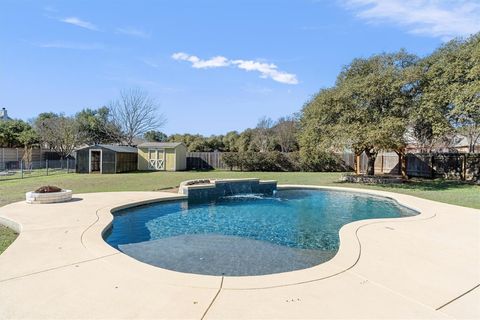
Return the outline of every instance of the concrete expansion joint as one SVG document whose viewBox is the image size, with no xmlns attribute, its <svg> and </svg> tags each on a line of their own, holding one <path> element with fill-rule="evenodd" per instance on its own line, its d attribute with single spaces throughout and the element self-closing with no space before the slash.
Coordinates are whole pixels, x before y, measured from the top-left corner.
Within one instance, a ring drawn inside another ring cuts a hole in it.
<svg viewBox="0 0 480 320">
<path fill-rule="evenodd" d="M 458 296 L 452 299 L 435 309 L 437 311 L 445 307 L 455 301 L 461 298 L 470 293 L 476 289 L 480 287 L 480 284 L 477 284 L 477 285 Z"/>
<path fill-rule="evenodd" d="M 453 318 L 445 313 L 444 313 L 438 310 L 441 308 L 436 308 L 432 306 L 426 304 L 416 299 L 414 299 L 395 290 L 387 286 L 383 285 L 382 284 L 372 280 L 361 274 L 353 270 L 349 270 L 348 273 L 357 277 L 361 279 L 360 284 L 365 284 L 370 283 L 370 284 L 386 290 L 400 297 L 418 305 L 433 311 L 436 311 L 449 318 Z"/>
<path fill-rule="evenodd" d="M 355 237 L 359 248 L 357 257 L 354 263 L 349 267 L 336 273 L 326 276 L 309 280 L 292 283 L 278 285 L 272 286 L 261 287 L 239 288 L 226 288 L 223 290 L 257 290 L 278 288 L 285 287 L 300 285 L 325 280 L 339 275 L 349 271 L 357 265 L 360 260 L 362 252 L 362 244 L 358 233 L 361 229 L 372 225 L 384 223 L 388 223 L 393 222 L 393 223 L 408 222 L 424 221 L 432 219 L 436 217 L 436 214 L 432 214 L 434 215 L 422 219 L 412 220 L 407 220 L 391 221 L 392 219 L 370 222 L 357 227 L 355 230 Z M 359 276 L 361 275 L 351 272 Z"/>
<path fill-rule="evenodd" d="M 205 319 L 206 316 L 208 312 L 211 308 L 222 290 L 223 286 L 224 276 L 222 276 L 221 279 L 220 286 L 217 292 L 210 303 L 207 308 L 203 314 L 201 318 L 201 320 Z"/>
<path fill-rule="evenodd" d="M 362 244 L 358 232 L 362 228 L 376 224 L 380 224 L 388 221 L 374 221 L 376 222 L 369 223 L 358 227 L 355 233 L 358 243 L 360 248 L 358 258 L 354 265 L 343 271 L 357 276 L 358 277 L 362 278 L 364 283 L 369 282 L 377 286 L 385 289 L 401 297 L 411 301 L 415 303 L 434 310 L 439 310 L 425 304 L 421 302 L 404 295 L 386 286 L 371 280 L 353 270 L 355 266 L 359 261 L 361 257 L 362 249 Z M 395 223 L 423 221 L 431 220 L 437 216 L 436 212 L 434 214 L 428 217 L 422 219 L 414 220 L 407 220 L 389 221 L 387 222 Z"/>
<path fill-rule="evenodd" d="M 26 274 L 13 277 L 4 279 L 0 279 L 0 283 L 23 278 L 39 274 L 57 270 L 69 267 L 74 266 L 78 267 L 78 265 L 103 259 L 112 256 L 119 254 L 121 254 L 118 252 L 110 254 L 94 258 L 80 261 L 64 265 L 60 265 L 60 266 L 49 268 Z"/>
</svg>

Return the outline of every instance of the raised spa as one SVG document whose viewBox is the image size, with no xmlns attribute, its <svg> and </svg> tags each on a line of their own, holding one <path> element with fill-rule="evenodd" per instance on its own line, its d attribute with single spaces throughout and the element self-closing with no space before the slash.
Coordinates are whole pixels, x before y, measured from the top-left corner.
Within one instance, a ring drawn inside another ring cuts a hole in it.
<svg viewBox="0 0 480 320">
<path fill-rule="evenodd" d="M 112 227 L 105 235 L 107 242 L 124 253 L 146 263 L 167 269 L 190 273 L 233 276 L 259 275 L 283 272 L 311 267 L 327 261 L 335 255 L 339 247 L 339 231 L 342 226 L 350 222 L 364 219 L 385 218 L 395 218 L 415 215 L 417 212 L 401 206 L 392 200 L 358 193 L 308 189 L 279 190 L 272 197 L 259 194 L 243 194 L 223 197 L 203 202 L 175 201 L 163 202 L 126 209 L 115 212 Z"/>
</svg>

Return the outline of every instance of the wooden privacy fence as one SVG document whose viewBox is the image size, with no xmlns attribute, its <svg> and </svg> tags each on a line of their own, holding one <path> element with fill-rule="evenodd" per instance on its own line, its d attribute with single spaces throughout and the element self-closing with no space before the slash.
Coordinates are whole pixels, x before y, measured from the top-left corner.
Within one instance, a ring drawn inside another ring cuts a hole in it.
<svg viewBox="0 0 480 320">
<path fill-rule="evenodd" d="M 378 155 L 375 161 L 374 168 L 376 174 L 384 174 L 397 175 L 401 174 L 400 169 L 399 156 L 395 153 L 388 152 L 390 153 L 382 153 Z M 366 173 L 367 158 L 364 152 L 360 160 L 362 173 Z"/>
<path fill-rule="evenodd" d="M 25 148 L 0 148 L 0 171 L 12 169 L 20 169 L 20 164 L 19 166 L 20 161 L 24 160 L 23 157 L 25 152 Z M 45 149 L 33 148 L 32 153 L 31 162 L 35 163 L 40 162 L 47 160 L 60 160 L 60 158 L 56 152 L 49 150 Z"/>
<path fill-rule="evenodd" d="M 432 159 L 432 155 L 428 154 L 408 154 L 406 158 L 406 162 L 407 174 L 414 177 L 418 177 L 431 178 L 435 175 L 433 174 Z"/>
<path fill-rule="evenodd" d="M 480 154 L 478 153 L 461 154 L 457 153 L 440 153 L 436 154 L 407 154 L 407 174 L 412 177 L 441 178 L 456 180 L 461 180 L 479 182 L 480 180 Z"/>
<path fill-rule="evenodd" d="M 222 160 L 224 152 L 187 152 L 187 170 L 209 170 L 214 169 L 227 170 L 231 169 Z M 398 156 L 394 153 L 383 153 L 378 155 L 375 164 L 375 170 L 377 173 L 398 174 Z M 350 152 L 336 153 L 336 155 L 345 165 L 353 170 L 355 158 L 354 154 Z M 367 169 L 367 157 L 364 152 L 360 157 L 360 172 L 365 173 Z"/>
<path fill-rule="evenodd" d="M 437 154 L 408 154 L 405 156 L 407 176 L 412 177 L 435 178 L 455 179 L 470 181 L 480 181 L 480 154 L 439 153 Z M 221 160 L 225 153 L 219 152 L 187 152 L 187 169 L 192 170 L 206 170 L 215 169 L 226 170 L 231 169 Z M 375 162 L 375 173 L 396 175 L 401 174 L 400 169 L 399 157 L 396 153 L 392 152 L 379 153 Z M 339 159 L 345 166 L 354 169 L 354 154 L 350 152 L 345 152 L 336 154 Z M 364 152 L 360 157 L 360 173 L 366 173 L 367 167 L 367 157 Z"/>
<path fill-rule="evenodd" d="M 8 169 L 12 167 L 18 167 L 18 163 L 22 160 L 25 150 L 22 148 L 0 148 L 0 171 Z M 41 149 L 32 149 L 32 161 L 41 161 Z"/>
<path fill-rule="evenodd" d="M 224 152 L 187 152 L 187 170 L 205 170 L 218 169 L 225 170 L 230 169 L 222 160 Z"/>
</svg>

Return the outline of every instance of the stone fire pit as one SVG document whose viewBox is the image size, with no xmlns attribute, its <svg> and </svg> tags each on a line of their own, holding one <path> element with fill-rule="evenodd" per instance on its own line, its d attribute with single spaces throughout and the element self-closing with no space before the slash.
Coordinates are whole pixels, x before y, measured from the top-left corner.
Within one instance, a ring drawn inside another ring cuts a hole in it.
<svg viewBox="0 0 480 320">
<path fill-rule="evenodd" d="M 57 187 L 51 186 L 44 186 L 34 191 L 26 193 L 26 202 L 32 204 L 39 204 L 58 203 L 70 201 L 72 198 L 72 190 L 61 189 Z"/>
</svg>

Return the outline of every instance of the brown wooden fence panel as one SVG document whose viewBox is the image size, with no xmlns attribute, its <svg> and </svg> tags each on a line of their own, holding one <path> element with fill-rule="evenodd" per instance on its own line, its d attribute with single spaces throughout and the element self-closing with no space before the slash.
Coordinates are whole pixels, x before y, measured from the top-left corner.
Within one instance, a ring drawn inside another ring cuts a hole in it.
<svg viewBox="0 0 480 320">
<path fill-rule="evenodd" d="M 417 177 L 430 178 L 439 177 L 449 179 L 460 179 L 470 181 L 480 181 L 480 154 L 470 154 L 444 153 L 442 154 L 406 154 L 407 175 L 410 177 Z M 192 170 L 203 170 L 214 169 L 227 170 L 231 169 L 221 160 L 225 153 L 219 152 L 187 152 L 187 169 Z M 400 174 L 399 165 L 399 159 L 397 154 L 392 152 L 387 152 L 378 154 L 375 164 L 375 170 L 376 174 L 391 174 L 395 175 Z M 349 152 L 335 154 L 349 167 L 354 169 L 354 154 Z M 365 173 L 367 169 L 367 158 L 364 152 L 360 157 L 360 169 L 361 173 Z"/>
<path fill-rule="evenodd" d="M 222 160 L 224 153 L 222 152 L 187 152 L 187 170 L 209 170 L 213 169 L 226 170 L 230 169 Z M 376 173 L 382 173 L 397 174 L 398 170 L 398 157 L 396 154 L 386 153 L 377 157 L 376 164 Z M 346 152 L 342 153 L 335 153 L 345 164 L 345 165 L 353 170 L 355 158 L 354 154 L 350 152 Z M 367 170 L 367 157 L 365 153 L 362 153 L 360 157 L 360 172 L 364 174 Z M 384 167 L 382 172 L 379 162 L 383 156 Z"/>
<path fill-rule="evenodd" d="M 478 181 L 480 174 L 480 154 L 439 153 L 434 154 L 408 154 L 406 159 L 407 161 L 407 172 L 408 176 L 413 177 L 442 178 L 456 180 Z"/>
<path fill-rule="evenodd" d="M 400 174 L 399 165 L 399 158 L 397 154 L 393 152 L 389 152 L 387 153 L 382 153 L 378 154 L 375 163 L 375 173 L 378 174 L 387 174 L 396 175 Z M 367 160 L 365 155 L 365 160 L 364 158 L 365 164 Z"/>
<path fill-rule="evenodd" d="M 406 156 L 407 172 L 408 175 L 414 177 L 425 177 L 429 178 L 433 176 L 432 159 L 432 154 L 409 154 Z"/>
<path fill-rule="evenodd" d="M 17 168 L 20 160 L 22 160 L 24 153 L 24 148 L 0 148 L 0 170 L 5 170 L 11 168 Z M 41 161 L 41 149 L 32 149 L 32 161 Z"/>
<path fill-rule="evenodd" d="M 222 160 L 223 152 L 187 152 L 187 170 L 205 170 L 216 169 L 225 170 L 230 169 Z"/>
</svg>

